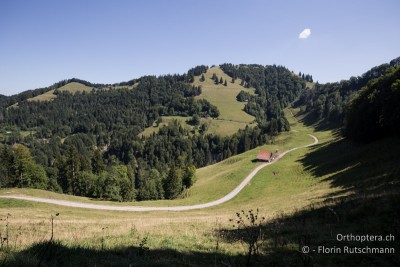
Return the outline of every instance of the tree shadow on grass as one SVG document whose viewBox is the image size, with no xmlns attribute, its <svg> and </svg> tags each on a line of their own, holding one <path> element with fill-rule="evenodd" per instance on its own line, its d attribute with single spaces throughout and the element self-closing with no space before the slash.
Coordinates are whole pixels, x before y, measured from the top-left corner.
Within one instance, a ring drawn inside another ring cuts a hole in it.
<svg viewBox="0 0 400 267">
<path fill-rule="evenodd" d="M 140 247 L 122 247 L 111 249 L 97 249 L 80 246 L 67 246 L 58 241 L 46 242 L 36 244 L 20 252 L 11 254 L 2 265 L 0 260 L 0 266 L 11 266 L 15 267 L 19 266 L 30 267 L 28 266 L 59 267 L 86 266 L 90 267 L 113 266 L 184 266 L 243 266 L 243 257 L 210 252 L 182 252 L 172 249 L 151 249 Z"/>
<path fill-rule="evenodd" d="M 311 147 L 311 151 L 299 160 L 306 170 L 316 177 L 325 177 L 323 181 L 329 181 L 333 187 L 342 189 L 329 196 L 331 197 L 351 192 L 357 195 L 362 195 L 381 194 L 385 192 L 393 191 L 400 192 L 400 138 L 387 138 L 367 145 L 355 143 L 346 139 L 337 139 L 332 142 Z"/>
<path fill-rule="evenodd" d="M 290 215 L 281 216 L 263 225 L 263 261 L 273 266 L 400 266 L 400 258 L 398 254 L 400 247 L 398 240 L 400 233 L 400 139 L 395 137 L 377 141 L 368 145 L 356 143 L 340 138 L 338 133 L 337 138 L 331 142 L 316 145 L 310 148 L 310 152 L 298 161 L 317 179 L 330 182 L 331 186 L 338 189 L 336 193 L 330 193 L 324 196 L 324 202 L 311 205 Z M 361 236 L 372 235 L 386 236 L 390 235 L 394 236 L 394 241 L 338 241 L 338 235 L 357 235 Z M 241 239 L 246 231 L 239 229 L 232 228 L 221 230 L 221 236 L 228 242 L 234 242 Z M 375 248 L 394 249 L 394 253 L 344 253 L 345 246 L 352 248 Z M 339 248 L 333 253 L 322 253 L 326 249 Z M 311 250 L 306 254 L 301 252 L 305 245 Z"/>
<path fill-rule="evenodd" d="M 306 126 L 310 126 L 314 128 L 315 130 L 319 131 L 336 130 L 340 131 L 343 124 L 343 122 L 339 120 L 338 122 L 332 122 L 326 119 L 322 119 L 314 112 L 300 112 L 294 115 L 295 118 L 299 118 L 297 117 L 301 116 L 303 117 L 298 121 L 301 123 L 305 125 Z"/>
<path fill-rule="evenodd" d="M 261 257 L 256 257 L 252 262 L 256 265 L 262 262 L 261 266 L 386 266 L 400 266 L 400 257 L 398 253 L 400 246 L 400 242 L 397 241 L 400 235 L 400 199 L 398 194 L 390 194 L 355 198 L 349 197 L 338 198 L 327 203 L 322 203 L 309 206 L 292 214 L 279 216 L 263 225 L 260 232 L 262 236 Z M 241 240 L 248 231 L 247 229 L 230 228 L 219 231 L 221 237 L 227 242 L 236 242 Z M 391 241 L 369 241 L 339 240 L 338 235 L 369 236 L 373 235 L 385 237 L 391 235 L 395 238 Z M 386 249 L 387 253 L 345 253 L 345 247 L 354 248 L 381 248 Z M 327 249 L 335 248 L 334 253 L 322 253 Z M 307 253 L 303 253 L 304 247 L 308 248 Z"/>
</svg>

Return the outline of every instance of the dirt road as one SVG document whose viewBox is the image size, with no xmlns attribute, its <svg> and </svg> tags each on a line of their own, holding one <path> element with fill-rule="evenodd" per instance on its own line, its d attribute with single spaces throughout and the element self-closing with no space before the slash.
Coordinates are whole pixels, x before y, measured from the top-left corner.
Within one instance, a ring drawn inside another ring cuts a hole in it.
<svg viewBox="0 0 400 267">
<path fill-rule="evenodd" d="M 232 191 L 223 197 L 217 200 L 210 202 L 201 204 L 186 206 L 155 207 L 133 206 L 120 206 L 102 205 L 69 201 L 52 199 L 32 197 L 27 196 L 11 195 L 6 195 L 0 196 L 0 198 L 9 198 L 16 199 L 39 202 L 59 205 L 73 207 L 82 208 L 103 210 L 126 211 L 133 211 L 137 212 L 142 211 L 182 211 L 187 210 L 200 209 L 215 206 L 221 204 L 230 200 L 236 196 L 252 179 L 261 169 L 276 162 L 290 152 L 298 149 L 312 146 L 318 143 L 318 138 L 313 135 L 307 134 L 314 139 L 313 143 L 303 146 L 293 148 L 282 153 L 276 158 L 272 162 L 264 163 L 260 165 L 250 172 L 240 184 Z"/>
</svg>

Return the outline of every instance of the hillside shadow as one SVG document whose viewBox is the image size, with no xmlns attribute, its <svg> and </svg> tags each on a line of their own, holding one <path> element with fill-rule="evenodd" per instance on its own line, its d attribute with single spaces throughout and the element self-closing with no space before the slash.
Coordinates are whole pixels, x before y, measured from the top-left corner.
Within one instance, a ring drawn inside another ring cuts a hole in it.
<svg viewBox="0 0 400 267">
<path fill-rule="evenodd" d="M 324 181 L 330 181 L 331 187 L 342 188 L 336 193 L 332 194 L 326 197 L 330 197 L 349 192 L 359 195 L 368 194 L 380 194 L 383 192 L 396 191 L 400 191 L 400 138 L 390 138 L 371 143 L 367 145 L 363 144 L 358 144 L 348 140 L 336 138 L 333 142 L 317 145 L 311 148 L 311 152 L 307 153 L 304 157 L 299 160 L 306 170 L 316 177 L 321 177 L 325 176 Z"/>
<path fill-rule="evenodd" d="M 219 230 L 220 234 L 226 242 L 234 242 L 246 239 L 246 235 L 250 229 L 261 234 L 259 245 L 263 256 L 262 260 L 265 266 L 394 266 L 400 266 L 400 257 L 397 252 L 400 248 L 400 243 L 396 240 L 400 234 L 400 199 L 398 194 L 389 194 L 385 195 L 354 198 L 350 197 L 343 198 L 317 205 L 311 205 L 290 215 L 279 216 L 256 229 L 252 228 L 240 229 L 235 228 Z M 351 240 L 338 240 L 338 235 L 368 235 L 387 236 L 392 235 L 393 239 L 387 242 L 377 241 L 369 241 L 363 242 Z M 343 253 L 345 247 L 375 247 L 389 250 L 394 249 L 389 253 Z M 331 253 L 322 253 L 320 247 L 331 248 L 339 248 L 341 252 Z M 310 249 L 308 253 L 301 251 L 305 245 Z"/>
<path fill-rule="evenodd" d="M 400 248 L 400 244 L 397 240 L 400 235 L 400 138 L 394 137 L 383 139 L 366 145 L 353 142 L 340 137 L 340 132 L 336 131 L 334 140 L 328 143 L 324 143 L 313 146 L 307 154 L 298 161 L 304 166 L 305 170 L 317 179 L 324 176 L 323 181 L 330 183 L 331 187 L 337 189 L 335 193 L 329 193 L 324 196 L 324 202 L 311 205 L 290 215 L 278 217 L 262 226 L 262 250 L 268 255 L 267 260 L 274 266 L 400 266 L 400 257 L 397 252 Z M 374 247 L 388 249 L 394 249 L 394 252 L 381 254 L 375 253 L 322 253 L 317 250 L 323 246 L 329 248 L 339 248 L 342 252 L 345 247 Z M 393 240 L 389 242 L 373 241 L 362 243 L 354 241 L 338 241 L 338 234 L 393 236 Z M 248 230 L 224 229 L 221 234 L 227 242 L 233 242 L 241 239 Z M 302 253 L 303 246 L 308 246 L 311 250 L 306 254 Z"/>
<path fill-rule="evenodd" d="M 323 131 L 339 129 L 342 127 L 342 123 L 334 123 L 330 122 L 327 120 L 321 120 L 316 114 L 312 112 L 307 112 L 309 113 L 299 113 L 295 114 L 296 119 L 300 116 L 304 116 L 298 121 L 300 122 L 307 126 L 309 126 L 315 128 L 315 130 L 319 131 Z"/>
<path fill-rule="evenodd" d="M 20 252 L 11 255 L 1 266 L 26 267 L 32 266 L 53 267 L 61 267 L 84 266 L 91 267 L 114 266 L 164 266 L 168 267 L 173 266 L 244 266 L 243 257 L 224 254 L 220 253 L 191 251 L 187 253 L 168 248 L 162 249 L 150 249 L 146 247 L 137 247 L 133 246 L 110 249 L 97 249 L 80 246 L 67 246 L 58 241 L 54 241 L 50 243 L 46 242 L 36 244 Z"/>
</svg>

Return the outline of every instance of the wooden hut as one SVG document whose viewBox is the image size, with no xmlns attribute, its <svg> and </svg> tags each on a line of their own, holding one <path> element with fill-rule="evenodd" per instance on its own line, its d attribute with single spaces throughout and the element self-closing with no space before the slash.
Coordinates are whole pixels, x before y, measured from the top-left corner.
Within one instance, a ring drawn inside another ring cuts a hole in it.
<svg viewBox="0 0 400 267">
<path fill-rule="evenodd" d="M 269 151 L 259 151 L 257 156 L 257 160 L 266 162 L 270 162 L 272 159 L 272 153 Z"/>
</svg>

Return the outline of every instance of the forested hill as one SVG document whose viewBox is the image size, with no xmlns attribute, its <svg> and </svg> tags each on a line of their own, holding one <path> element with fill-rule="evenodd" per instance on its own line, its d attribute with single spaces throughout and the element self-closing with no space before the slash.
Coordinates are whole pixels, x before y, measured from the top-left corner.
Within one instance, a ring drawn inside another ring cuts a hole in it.
<svg viewBox="0 0 400 267">
<path fill-rule="evenodd" d="M 63 81 L 47 88 L 24 92 L 15 96 L 5 97 L 0 111 L 0 186 L 13 186 L 42 188 L 71 194 L 117 200 L 135 200 L 170 198 L 175 198 L 195 182 L 195 169 L 219 161 L 263 144 L 272 136 L 290 128 L 282 109 L 298 96 L 305 87 L 305 81 L 284 68 L 275 66 L 261 67 L 263 81 L 258 80 L 259 68 L 248 64 L 246 75 L 257 78 L 244 77 L 243 87 L 247 87 L 254 82 L 258 94 L 246 100 L 238 96 L 238 101 L 246 101 L 245 111 L 255 116 L 259 125 L 239 130 L 236 134 L 224 137 L 207 133 L 202 125 L 197 125 L 198 118 L 218 118 L 219 112 L 218 107 L 213 105 L 205 99 L 195 97 L 202 94 L 201 81 L 199 86 L 193 86 L 195 76 L 200 76 L 208 70 L 208 66 L 198 66 L 181 75 L 148 76 L 111 86 L 95 84 L 75 79 Z M 192 120 L 187 122 L 197 126 L 191 132 L 177 122 L 172 123 L 148 137 L 138 135 L 145 129 L 162 121 L 162 116 L 191 116 Z M 71 92 L 59 89 L 73 83 L 82 84 L 91 90 Z M 32 96 L 36 99 L 49 92 L 53 95 L 45 101 L 32 101 Z M 221 66 L 229 75 L 229 66 L 236 68 L 237 66 L 225 64 Z M 235 83 L 235 77 L 241 77 L 242 72 L 233 74 L 231 83 Z M 239 69 L 247 67 L 241 64 Z M 222 90 L 227 87 L 217 87 Z"/>
<path fill-rule="evenodd" d="M 266 66 L 251 64 L 253 65 L 243 65 L 223 64 L 219 67 L 226 73 L 231 76 L 233 80 L 240 78 L 244 86 L 249 88 L 253 86 L 256 90 L 256 96 L 252 96 L 246 95 L 244 91 L 238 96 L 238 100 L 248 102 L 244 110 L 257 118 L 258 125 L 263 128 L 272 135 L 285 130 L 289 130 L 289 125 L 281 110 L 286 107 L 297 98 L 306 86 L 305 81 L 284 67 L 280 66 Z"/>
<path fill-rule="evenodd" d="M 345 118 L 344 129 L 344 135 L 348 137 L 359 141 L 368 142 L 376 140 L 383 137 L 391 136 L 400 134 L 400 83 L 400 64 L 387 69 L 387 71 L 377 78 L 371 80 L 367 84 L 349 103 Z"/>
<path fill-rule="evenodd" d="M 321 84 L 317 83 L 313 89 L 304 90 L 296 104 L 297 105 L 302 107 L 303 112 L 307 113 L 307 122 L 312 123 L 319 123 L 317 122 L 335 127 L 341 127 L 344 120 L 347 106 L 350 100 L 365 86 L 372 80 L 385 74 L 392 67 L 400 64 L 400 56 L 388 63 L 377 66 L 368 71 L 362 75 L 357 77 L 352 77 L 348 80 L 333 83 Z"/>
<path fill-rule="evenodd" d="M 24 92 L 14 96 L 0 96 L 0 187 L 10 186 L 42 188 L 66 193 L 121 201 L 172 198 L 178 197 L 194 183 L 196 168 L 214 163 L 264 144 L 280 132 L 289 130 L 290 126 L 282 110 L 293 102 L 301 108 L 309 122 L 330 122 L 342 128 L 345 119 L 344 132 L 347 137 L 362 141 L 369 141 L 389 135 L 398 134 L 400 112 L 398 108 L 399 96 L 399 71 L 400 57 L 388 63 L 373 68 L 361 76 L 335 83 L 317 84 L 312 88 L 305 87 L 312 80 L 310 75 L 297 75 L 282 66 L 243 65 L 223 64 L 219 66 L 231 80 L 205 75 L 210 69 L 206 66 L 198 66 L 181 75 L 147 76 L 112 85 L 96 84 L 77 79 L 64 80 L 49 87 Z M 219 108 L 201 97 L 204 80 L 219 85 L 207 90 L 229 90 L 228 82 L 244 88 L 255 88 L 255 94 L 248 90 L 241 90 L 234 101 L 245 102 L 244 111 L 256 118 L 257 126 L 244 128 L 229 136 L 221 136 L 208 132 L 205 124 L 201 125 L 202 120 L 214 120 L 218 124 Z M 147 137 L 140 134 L 145 128 L 160 124 L 165 116 L 191 117 L 186 123 L 191 124 L 192 128 L 184 127 L 176 120 Z M 62 90 L 75 83 L 86 90 Z M 52 94 L 49 99 L 40 96 Z"/>
<path fill-rule="evenodd" d="M 59 88 L 67 84 L 75 82 L 94 88 L 102 88 L 107 86 L 103 84 L 94 84 L 87 81 L 75 78 L 71 78 L 73 79 L 68 79 L 57 82 L 50 86 L 42 88 L 40 88 L 32 90 L 28 90 L 15 95 L 9 96 L 4 96 L 4 98 L 0 98 L 0 110 L 4 108 L 12 105 L 17 103 L 25 101 L 29 99 L 45 93 L 52 90 Z"/>
</svg>

